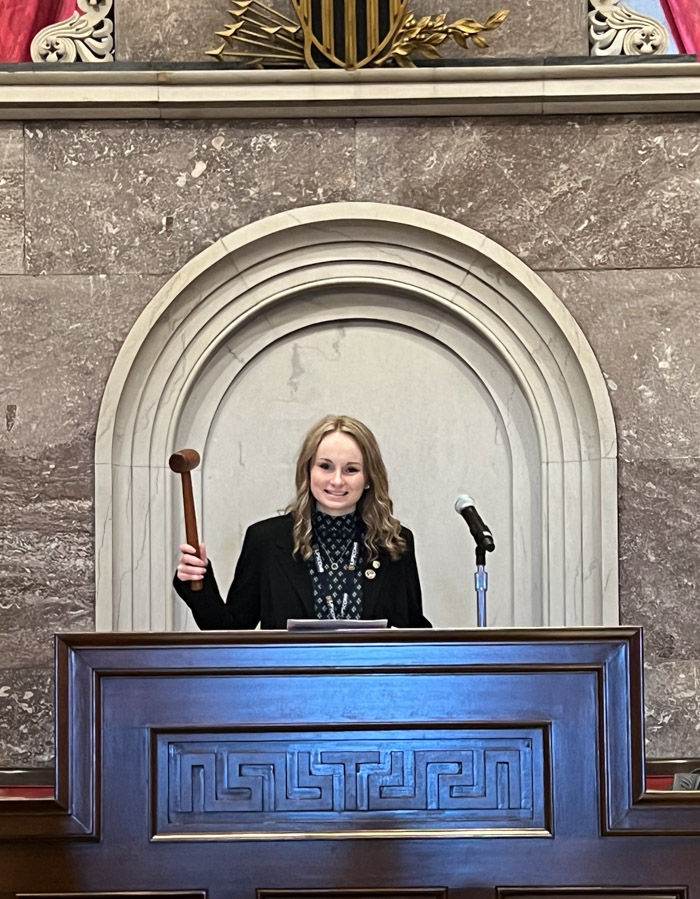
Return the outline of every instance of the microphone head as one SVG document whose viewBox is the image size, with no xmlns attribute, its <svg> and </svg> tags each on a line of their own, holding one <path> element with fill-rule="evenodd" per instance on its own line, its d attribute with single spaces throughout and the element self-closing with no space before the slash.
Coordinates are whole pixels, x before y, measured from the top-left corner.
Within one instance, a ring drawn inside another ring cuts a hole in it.
<svg viewBox="0 0 700 899">
<path fill-rule="evenodd" d="M 461 494 L 457 499 L 455 505 L 455 509 L 458 514 L 461 514 L 466 508 L 471 507 L 475 507 L 475 503 L 472 497 L 466 494 Z"/>
</svg>

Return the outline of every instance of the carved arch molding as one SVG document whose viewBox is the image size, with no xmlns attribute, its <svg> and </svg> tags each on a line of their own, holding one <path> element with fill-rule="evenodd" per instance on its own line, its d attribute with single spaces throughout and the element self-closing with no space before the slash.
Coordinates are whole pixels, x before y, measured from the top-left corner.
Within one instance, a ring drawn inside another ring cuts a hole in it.
<svg viewBox="0 0 700 899">
<path fill-rule="evenodd" d="M 96 445 L 97 630 L 180 630 L 194 627 L 169 585 L 183 528 L 179 484 L 167 465 L 171 452 L 192 445 L 203 456 L 194 478 L 201 532 L 223 587 L 230 579 L 246 525 L 274 513 L 291 498 L 293 462 L 303 432 L 326 411 L 344 412 L 362 418 L 374 429 L 385 452 L 397 514 L 415 531 L 426 612 L 437 626 L 474 625 L 473 550 L 468 532 L 451 507 L 461 491 L 474 495 L 496 538 L 496 552 L 489 556 L 488 624 L 500 626 L 612 625 L 618 621 L 616 436 L 611 406 L 600 368 L 580 328 L 550 288 L 516 257 L 482 234 L 432 213 L 376 203 L 340 203 L 297 209 L 240 228 L 192 259 L 160 290 L 136 322 L 115 363 L 102 401 Z"/>
</svg>

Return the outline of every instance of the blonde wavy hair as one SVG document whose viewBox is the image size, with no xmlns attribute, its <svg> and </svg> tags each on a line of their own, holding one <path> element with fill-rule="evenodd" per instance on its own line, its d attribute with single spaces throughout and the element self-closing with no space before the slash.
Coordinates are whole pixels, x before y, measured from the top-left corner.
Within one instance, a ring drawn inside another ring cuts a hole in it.
<svg viewBox="0 0 700 899">
<path fill-rule="evenodd" d="M 401 524 L 393 515 L 393 505 L 388 492 L 388 477 L 376 439 L 368 427 L 361 422 L 348 416 L 328 415 L 313 426 L 304 439 L 296 464 L 296 498 L 284 511 L 293 516 L 293 531 L 294 553 L 307 561 L 311 556 L 312 516 L 315 506 L 310 487 L 310 473 L 320 444 L 324 437 L 335 432 L 341 432 L 353 438 L 362 453 L 364 473 L 368 487 L 358 502 L 356 512 L 365 524 L 364 542 L 367 554 L 365 562 L 376 559 L 379 549 L 385 550 L 394 561 L 407 550 L 406 540 L 400 534 Z"/>
</svg>

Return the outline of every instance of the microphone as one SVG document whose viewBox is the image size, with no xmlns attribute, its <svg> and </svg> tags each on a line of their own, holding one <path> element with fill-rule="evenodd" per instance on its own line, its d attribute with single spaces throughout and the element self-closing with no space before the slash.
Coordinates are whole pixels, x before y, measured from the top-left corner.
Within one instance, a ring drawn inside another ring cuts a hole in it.
<svg viewBox="0 0 700 899">
<path fill-rule="evenodd" d="M 471 533 L 478 547 L 485 552 L 492 552 L 495 548 L 494 540 L 490 530 L 485 524 L 476 510 L 474 500 L 469 495 L 463 494 L 457 498 L 455 505 L 455 510 L 462 516 L 469 527 Z"/>
</svg>

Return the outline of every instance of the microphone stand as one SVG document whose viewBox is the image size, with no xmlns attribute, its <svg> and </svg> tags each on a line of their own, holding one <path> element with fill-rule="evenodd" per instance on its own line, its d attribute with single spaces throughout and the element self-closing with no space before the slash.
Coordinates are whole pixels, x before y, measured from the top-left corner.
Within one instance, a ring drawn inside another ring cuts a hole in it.
<svg viewBox="0 0 700 899">
<path fill-rule="evenodd" d="M 481 545 L 477 544 L 475 552 L 476 558 L 476 572 L 474 577 L 477 600 L 477 627 L 486 627 L 486 595 L 488 583 L 488 576 L 485 568 L 486 560 L 486 552 Z"/>
<path fill-rule="evenodd" d="M 495 543 L 491 532 L 480 517 L 470 496 L 464 494 L 457 498 L 455 509 L 466 522 L 476 545 L 476 564 L 475 585 L 477 597 L 477 627 L 486 627 L 486 595 L 488 580 L 485 568 L 486 560 L 486 552 L 492 552 L 495 548 Z"/>
</svg>

